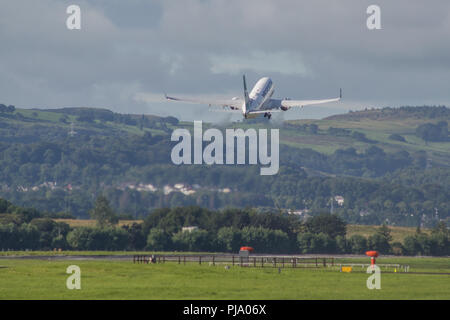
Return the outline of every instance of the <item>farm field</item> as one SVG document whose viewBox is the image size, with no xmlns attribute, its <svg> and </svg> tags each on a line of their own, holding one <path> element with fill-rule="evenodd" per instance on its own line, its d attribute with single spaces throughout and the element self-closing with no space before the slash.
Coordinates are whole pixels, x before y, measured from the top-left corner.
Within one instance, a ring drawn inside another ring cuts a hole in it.
<svg viewBox="0 0 450 320">
<path fill-rule="evenodd" d="M 63 222 L 69 224 L 70 227 L 95 227 L 97 223 L 97 221 L 92 219 L 54 219 L 55 222 Z M 137 224 L 143 223 L 143 220 L 119 220 L 117 226 L 121 227 L 122 226 L 127 225 L 131 225 L 134 223 L 139 223 Z"/>
<path fill-rule="evenodd" d="M 60 261 L 33 259 L 0 259 L 0 299 L 176 299 L 204 299 L 208 300 L 225 299 L 383 299 L 450 299 L 450 274 L 416 274 L 412 272 L 439 272 L 450 273 L 450 258 L 401 258 L 391 257 L 377 260 L 378 264 L 391 263 L 409 264 L 411 273 L 381 273 L 381 290 L 368 290 L 365 282 L 370 275 L 362 271 L 349 273 L 339 272 L 338 268 L 301 269 L 283 268 L 280 273 L 277 268 L 244 268 L 233 266 L 227 269 L 222 265 L 215 265 L 190 263 L 185 265 L 175 263 L 155 264 L 134 264 L 130 261 L 65 260 Z M 69 276 L 66 272 L 66 268 L 73 263 L 81 268 L 81 290 L 67 290 L 66 281 Z M 344 258 L 341 263 L 368 263 L 368 258 Z"/>
<path fill-rule="evenodd" d="M 349 238 L 352 236 L 357 234 L 366 237 L 368 237 L 376 233 L 380 226 L 358 225 L 347 225 L 347 232 L 346 237 Z M 404 238 L 408 236 L 414 236 L 416 233 L 416 228 L 411 227 L 388 226 L 391 231 L 392 241 L 395 242 L 403 242 Z M 431 234 L 431 229 L 423 228 L 422 227 L 421 232 L 425 234 Z"/>
</svg>

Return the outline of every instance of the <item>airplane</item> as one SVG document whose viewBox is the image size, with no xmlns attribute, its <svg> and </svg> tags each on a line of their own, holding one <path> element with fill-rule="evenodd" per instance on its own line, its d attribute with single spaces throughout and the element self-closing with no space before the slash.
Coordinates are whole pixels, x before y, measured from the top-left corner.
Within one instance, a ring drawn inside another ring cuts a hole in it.
<svg viewBox="0 0 450 320">
<path fill-rule="evenodd" d="M 277 112 L 286 111 L 293 107 L 302 107 L 310 105 L 320 104 L 339 101 L 342 97 L 342 89 L 340 89 L 340 93 L 338 98 L 315 100 L 292 100 L 288 98 L 282 99 L 273 99 L 271 98 L 274 92 L 274 86 L 272 80 L 268 77 L 264 77 L 258 80 L 250 93 L 248 93 L 245 75 L 243 75 L 244 95 L 244 99 L 237 97 L 235 97 L 229 100 L 218 100 L 196 99 L 182 98 L 172 97 L 165 95 L 165 98 L 169 101 L 176 101 L 201 104 L 206 104 L 210 106 L 214 105 L 223 107 L 224 111 L 237 112 L 242 113 L 245 119 L 254 118 L 262 114 L 269 119 L 270 119 L 273 112 Z"/>
</svg>

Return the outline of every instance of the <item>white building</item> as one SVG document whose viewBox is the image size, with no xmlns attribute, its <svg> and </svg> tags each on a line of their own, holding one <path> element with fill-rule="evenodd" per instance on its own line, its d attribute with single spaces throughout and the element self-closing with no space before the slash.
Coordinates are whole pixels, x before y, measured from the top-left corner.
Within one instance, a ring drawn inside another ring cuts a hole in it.
<svg viewBox="0 0 450 320">
<path fill-rule="evenodd" d="M 340 196 L 335 196 L 334 199 L 337 203 L 339 206 L 343 206 L 344 204 L 344 197 Z"/>
<path fill-rule="evenodd" d="M 191 232 L 196 230 L 199 228 L 196 226 L 189 226 L 187 227 L 182 227 L 182 232 Z"/>
</svg>

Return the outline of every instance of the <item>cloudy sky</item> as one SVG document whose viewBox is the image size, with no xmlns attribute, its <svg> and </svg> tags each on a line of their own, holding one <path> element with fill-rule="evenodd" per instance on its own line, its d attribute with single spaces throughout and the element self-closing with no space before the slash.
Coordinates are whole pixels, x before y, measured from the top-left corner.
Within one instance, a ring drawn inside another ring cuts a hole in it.
<svg viewBox="0 0 450 320">
<path fill-rule="evenodd" d="M 271 76 L 275 85 L 275 96 L 303 99 L 330 98 L 336 96 L 341 86 L 345 94 L 342 103 L 307 108 L 283 113 L 284 118 L 319 118 L 326 115 L 369 107 L 434 104 L 450 106 L 450 0 L 436 0 L 429 2 L 418 0 L 327 0 L 304 1 L 298 0 L 99 0 L 94 1 L 64 0 L 0 0 L 0 102 L 21 107 L 53 108 L 70 106 L 101 107 L 124 113 L 142 113 L 166 116 L 170 115 L 189 120 L 223 119 L 227 115 L 207 111 L 207 107 L 166 102 L 162 99 L 164 91 L 172 95 L 226 98 L 242 95 L 242 73 L 246 74 L 250 88 L 261 76 Z M 375 3 L 381 7 L 381 30 L 369 30 L 366 25 L 367 7 Z M 66 9 L 71 3 L 81 7 L 81 30 L 68 30 Z"/>
</svg>

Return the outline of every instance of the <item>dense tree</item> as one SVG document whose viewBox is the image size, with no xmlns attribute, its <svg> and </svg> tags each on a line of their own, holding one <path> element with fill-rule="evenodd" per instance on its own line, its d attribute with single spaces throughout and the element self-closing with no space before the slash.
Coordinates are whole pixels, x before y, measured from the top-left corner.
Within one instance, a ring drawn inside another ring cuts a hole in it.
<svg viewBox="0 0 450 320">
<path fill-rule="evenodd" d="M 199 230 L 187 231 L 180 231 L 174 234 L 172 238 L 173 245 L 176 250 L 185 251 L 214 251 L 214 245 L 211 240 L 212 240 L 210 234 L 206 230 L 202 230 L 198 229 Z"/>
<path fill-rule="evenodd" d="M 118 222 L 118 218 L 110 206 L 108 199 L 102 195 L 97 198 L 95 202 L 94 207 L 89 213 L 92 219 L 97 220 L 98 227 L 104 227 L 104 226 L 116 224 Z"/>
<path fill-rule="evenodd" d="M 240 230 L 233 227 L 224 227 L 220 229 L 219 229 L 217 233 L 217 238 L 218 244 L 221 250 L 228 252 L 238 252 L 240 248 L 243 244 L 242 238 L 242 234 Z"/>
<path fill-rule="evenodd" d="M 351 252 L 351 246 L 349 241 L 343 236 L 337 236 L 335 240 L 336 242 L 336 248 L 338 253 L 342 253 L 342 254 Z"/>
<path fill-rule="evenodd" d="M 381 235 L 388 243 L 392 241 L 391 231 L 389 227 L 384 223 L 384 224 L 379 227 L 377 231 L 377 234 Z"/>
<path fill-rule="evenodd" d="M 69 225 L 65 223 L 61 222 L 58 223 L 49 218 L 36 218 L 29 223 L 36 228 L 40 235 L 39 240 L 39 248 L 46 250 L 50 250 L 54 248 L 65 248 L 67 247 L 64 239 L 70 229 Z"/>
<path fill-rule="evenodd" d="M 129 240 L 127 232 L 121 228 L 107 227 L 101 228 L 79 227 L 68 233 L 67 238 L 67 243 L 72 249 L 79 250 L 124 250 L 127 248 Z"/>
<path fill-rule="evenodd" d="M 40 236 L 39 232 L 35 226 L 25 223 L 17 227 L 15 224 L 0 225 L 0 245 L 2 249 L 25 250 L 33 250 L 39 248 L 39 240 Z"/>
<path fill-rule="evenodd" d="M 134 223 L 131 226 L 125 225 L 121 227 L 128 233 L 129 243 L 129 249 L 134 250 L 141 250 L 145 247 L 147 239 L 146 238 L 145 233 L 144 233 L 142 224 Z"/>
<path fill-rule="evenodd" d="M 222 211 L 203 211 L 195 207 L 179 208 L 174 209 L 158 210 L 153 217 L 146 220 L 147 226 L 136 224 L 120 227 L 76 227 L 72 229 L 65 223 L 56 222 L 48 218 L 35 218 L 29 224 L 23 220 L 0 220 L 0 249 L 25 250 L 47 250 L 57 248 L 79 250 L 142 250 L 144 246 L 148 250 L 210 251 L 237 252 L 241 246 L 253 246 L 257 253 L 321 253 L 325 254 L 342 253 L 362 254 L 368 250 L 378 250 L 381 254 L 412 255 L 448 255 L 450 246 L 448 229 L 444 222 L 439 223 L 430 235 L 420 232 L 405 238 L 403 243 L 391 243 L 390 229 L 385 225 L 379 227 L 376 233 L 368 238 L 356 234 L 348 239 L 342 234 L 333 237 L 334 233 L 316 232 L 322 230 L 329 230 L 329 219 L 323 219 L 322 215 L 317 216 L 313 223 L 301 228 L 290 228 L 286 226 L 293 216 L 276 215 L 270 212 L 256 212 L 252 210 L 230 209 Z M 180 230 L 187 223 L 206 226 L 204 230 L 195 228 L 192 232 Z M 176 222 L 165 221 L 162 225 L 170 226 L 165 229 L 159 227 L 159 223 L 168 217 Z M 217 224 L 225 225 L 217 230 Z M 17 216 L 13 213 L 4 216 Z M 281 227 L 288 232 L 275 228 Z"/>
<path fill-rule="evenodd" d="M 78 227 L 80 228 L 76 228 L 67 235 L 67 242 L 70 247 L 75 250 L 89 250 L 89 249 L 91 245 L 90 233 L 90 229 L 85 227 Z"/>
<path fill-rule="evenodd" d="M 351 253 L 356 254 L 363 254 L 369 249 L 368 245 L 367 240 L 368 239 L 363 236 L 359 235 L 352 235 L 348 241 L 351 249 Z"/>
<path fill-rule="evenodd" d="M 368 248 L 370 248 L 370 250 L 374 250 L 378 251 L 382 254 L 389 254 L 391 251 L 391 247 L 389 243 L 385 237 L 379 233 L 376 233 L 368 238 Z"/>
<path fill-rule="evenodd" d="M 0 113 L 13 113 L 15 111 L 15 107 L 12 105 L 7 106 L 3 104 L 0 104 Z"/>
<path fill-rule="evenodd" d="M 158 251 L 171 250 L 172 248 L 172 242 L 170 234 L 165 231 L 161 229 L 153 228 L 148 233 L 146 249 L 149 250 L 154 251 Z"/>
<path fill-rule="evenodd" d="M 391 134 L 388 138 L 388 139 L 401 142 L 406 142 L 406 139 L 402 136 L 398 134 Z"/>
<path fill-rule="evenodd" d="M 337 253 L 338 249 L 336 239 L 335 239 L 324 233 L 320 233 L 316 234 L 307 232 L 308 233 L 300 233 L 297 238 L 299 249 L 301 253 Z"/>
<path fill-rule="evenodd" d="M 416 135 L 426 141 L 448 141 L 448 123 L 445 121 L 441 121 L 436 124 L 430 123 L 423 124 L 418 126 L 416 129 Z"/>
<path fill-rule="evenodd" d="M 323 233 L 327 235 L 332 238 L 336 238 L 338 236 L 345 236 L 346 232 L 346 223 L 340 218 L 336 215 L 326 213 L 322 213 L 318 215 L 311 218 L 305 223 L 305 227 L 306 231 L 312 233 L 316 234 Z"/>
<path fill-rule="evenodd" d="M 280 230 L 273 230 L 260 227 L 244 227 L 241 232 L 243 245 L 253 247 L 257 252 L 264 253 L 270 253 L 281 252 L 281 253 L 289 251 L 290 245 L 289 238 L 287 234 Z"/>
</svg>

